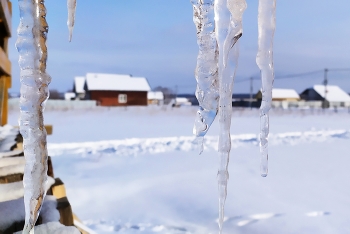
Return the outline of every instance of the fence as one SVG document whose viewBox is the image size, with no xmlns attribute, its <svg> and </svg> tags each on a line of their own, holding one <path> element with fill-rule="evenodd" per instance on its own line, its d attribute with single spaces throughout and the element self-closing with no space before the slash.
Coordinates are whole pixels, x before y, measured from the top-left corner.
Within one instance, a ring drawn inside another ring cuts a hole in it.
<svg viewBox="0 0 350 234">
<path fill-rule="evenodd" d="M 66 110 L 85 109 L 92 109 L 96 107 L 96 101 L 90 100 L 47 100 L 45 110 Z M 10 110 L 14 110 L 19 108 L 19 98 L 12 98 L 8 100 L 8 106 Z"/>
</svg>

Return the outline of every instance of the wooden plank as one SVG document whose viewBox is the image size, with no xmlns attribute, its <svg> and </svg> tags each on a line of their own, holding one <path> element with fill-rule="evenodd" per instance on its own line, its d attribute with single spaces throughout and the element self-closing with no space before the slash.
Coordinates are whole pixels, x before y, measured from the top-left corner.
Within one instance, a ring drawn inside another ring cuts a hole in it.
<svg viewBox="0 0 350 234">
<path fill-rule="evenodd" d="M 17 174 L 8 175 L 0 177 L 0 184 L 5 184 L 9 183 L 18 182 L 23 180 L 23 174 L 19 173 Z"/>
<path fill-rule="evenodd" d="M 11 76 L 11 63 L 6 53 L 3 48 L 0 47 L 0 69 L 5 75 L 10 76 Z M 10 85 L 8 86 L 11 86 L 11 82 L 8 81 Z"/>
<path fill-rule="evenodd" d="M 0 11 L 0 18 L 5 27 L 6 31 L 7 37 L 11 37 L 12 18 L 12 5 L 10 1 L 6 0 L 1 0 L 0 3 L 1 4 Z"/>
<path fill-rule="evenodd" d="M 57 210 L 59 211 L 60 215 L 60 223 L 66 226 L 74 226 L 73 214 L 71 206 L 67 198 L 68 197 L 62 197 L 64 198 L 57 199 Z"/>
<path fill-rule="evenodd" d="M 51 188 L 52 192 L 52 194 L 57 198 L 55 199 L 59 199 L 65 197 L 66 197 L 66 192 L 64 184 L 61 180 L 62 179 L 56 178 L 55 177 L 55 182 L 52 186 Z"/>
<path fill-rule="evenodd" d="M 5 94 L 7 91 L 5 80 L 0 77 L 0 125 L 4 126 L 3 125 L 3 122 L 5 122 L 5 114 L 7 114 L 5 110 L 4 112 L 5 103 L 6 99 L 5 101 Z"/>
</svg>

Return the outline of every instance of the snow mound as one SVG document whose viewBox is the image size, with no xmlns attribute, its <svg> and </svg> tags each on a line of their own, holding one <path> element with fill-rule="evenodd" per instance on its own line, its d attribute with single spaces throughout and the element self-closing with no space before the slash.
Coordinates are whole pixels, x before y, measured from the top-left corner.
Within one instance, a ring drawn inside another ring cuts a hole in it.
<svg viewBox="0 0 350 234">
<path fill-rule="evenodd" d="M 80 231 L 74 227 L 68 227 L 63 225 L 58 222 L 51 222 L 49 223 L 37 226 L 35 226 L 35 234 L 80 234 Z M 16 234 L 22 234 L 22 231 L 18 232 L 14 233 Z"/>
<path fill-rule="evenodd" d="M 4 230 L 9 227 L 12 223 L 21 221 L 25 219 L 24 202 L 23 197 L 18 199 L 5 202 L 0 202 L 0 230 Z M 43 223 L 54 222 L 59 221 L 60 217 L 58 210 L 56 209 L 57 205 L 57 201 L 55 197 L 47 195 L 45 198 L 41 211 L 41 216 L 43 217 L 42 221 Z"/>
<path fill-rule="evenodd" d="M 176 151 L 192 151 L 196 150 L 198 146 L 194 136 L 180 136 L 178 137 L 148 138 L 133 138 L 121 140 L 100 141 L 94 142 L 70 143 L 54 143 L 48 144 L 49 155 L 53 156 L 81 154 L 83 155 L 94 154 L 112 154 L 120 156 L 135 156 L 145 154 L 153 154 Z M 273 145 L 283 144 L 294 145 L 309 142 L 322 142 L 333 138 L 350 139 L 350 130 L 323 130 L 321 131 L 289 132 L 277 134 L 271 134 L 269 140 L 270 144 Z M 240 135 L 232 135 L 231 138 L 233 148 L 235 148 L 247 145 L 259 145 L 258 135 L 254 134 L 242 134 Z M 218 142 L 218 136 L 206 136 L 204 144 L 204 148 L 216 150 Z"/>
<path fill-rule="evenodd" d="M 116 222 L 112 221 L 94 220 L 89 220 L 84 222 L 87 226 L 94 230 L 98 233 L 158 233 L 181 234 L 188 234 L 193 233 L 183 227 L 172 226 L 161 224 L 144 223 L 140 223 L 134 224 L 129 222 L 125 223 Z"/>
</svg>

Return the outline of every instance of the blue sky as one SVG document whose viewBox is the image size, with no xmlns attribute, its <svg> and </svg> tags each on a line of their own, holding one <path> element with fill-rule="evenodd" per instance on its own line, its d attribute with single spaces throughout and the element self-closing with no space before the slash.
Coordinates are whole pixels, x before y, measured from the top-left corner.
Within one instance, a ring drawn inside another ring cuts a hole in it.
<svg viewBox="0 0 350 234">
<path fill-rule="evenodd" d="M 50 27 L 48 43 L 49 49 L 48 72 L 53 78 L 50 88 L 65 91 L 72 88 L 74 76 L 84 75 L 88 72 L 129 74 L 147 77 L 152 88 L 159 85 L 173 88 L 177 85 L 180 93 L 190 93 L 195 91 L 194 69 L 196 64 L 197 50 L 195 29 L 192 19 L 192 7 L 189 0 L 78 0 L 76 23 L 72 42 L 68 43 L 68 30 L 66 26 L 67 13 L 65 0 L 46 0 L 48 13 L 47 18 Z M 350 2 L 346 0 L 321 1 L 317 0 L 277 0 L 277 20 L 274 51 L 276 76 L 305 72 L 327 68 L 350 68 Z M 247 0 L 248 6 L 243 19 L 244 32 L 240 42 L 240 57 L 236 81 L 253 76 L 257 77 L 259 73 L 255 60 L 257 49 L 257 14 L 258 0 Z M 19 21 L 18 2 L 13 0 L 13 36 L 10 41 L 10 58 L 12 62 L 13 76 L 13 85 L 10 92 L 19 92 L 19 81 L 18 54 L 15 48 L 16 32 Z M 275 81 L 275 87 L 284 88 L 294 88 L 300 91 L 309 86 L 322 82 L 323 74 L 319 73 L 312 76 Z M 329 72 L 330 84 L 341 85 L 346 91 L 350 92 L 350 72 Z M 249 92 L 249 82 L 240 82 L 235 85 L 234 93 Z M 255 80 L 253 89 L 258 90 L 261 81 Z"/>
</svg>

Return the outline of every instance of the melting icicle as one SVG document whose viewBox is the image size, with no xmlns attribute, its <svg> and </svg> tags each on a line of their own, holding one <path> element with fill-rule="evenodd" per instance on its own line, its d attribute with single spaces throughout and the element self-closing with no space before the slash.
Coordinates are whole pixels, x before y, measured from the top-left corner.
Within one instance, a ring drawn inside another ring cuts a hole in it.
<svg viewBox="0 0 350 234">
<path fill-rule="evenodd" d="M 262 85 L 262 101 L 260 111 L 260 141 L 261 163 L 261 176 L 266 177 L 268 173 L 268 146 L 269 124 L 269 111 L 271 108 L 272 94 L 272 90 L 274 78 L 273 57 L 273 40 L 275 28 L 275 18 L 276 0 L 259 0 L 258 27 L 258 52 L 256 60 L 257 64 L 261 71 Z"/>
<path fill-rule="evenodd" d="M 75 20 L 76 4 L 76 0 L 67 0 L 68 16 L 67 24 L 69 32 L 69 41 L 71 41 L 74 27 Z"/>
<path fill-rule="evenodd" d="M 20 23 L 18 29 L 18 38 L 16 45 L 19 55 L 19 61 L 21 80 L 20 117 L 19 121 L 20 129 L 24 142 L 24 153 L 26 162 L 23 181 L 24 185 L 25 219 L 23 234 L 34 233 L 33 228 L 38 217 L 45 195 L 45 186 L 47 179 L 47 153 L 46 132 L 43 122 L 43 112 L 46 101 L 48 97 L 48 86 L 51 80 L 50 76 L 46 72 L 46 64 L 47 56 L 46 39 L 48 30 L 48 26 L 46 22 L 46 9 L 44 5 L 44 0 L 37 0 L 33 1 L 23 0 L 19 0 L 20 18 Z"/>
<path fill-rule="evenodd" d="M 216 36 L 218 44 L 219 52 L 218 72 L 219 76 L 219 91 L 220 95 L 219 102 L 219 120 L 220 126 L 219 143 L 220 165 L 218 173 L 219 205 L 219 223 L 220 233 L 221 233 L 224 220 L 224 209 L 227 193 L 227 184 L 229 177 L 228 168 L 230 149 L 231 151 L 231 139 L 230 132 L 232 109 L 232 91 L 238 57 L 238 46 L 234 46 L 242 35 L 242 21 L 243 13 L 246 8 L 246 4 L 245 0 L 216 0 L 215 3 Z"/>
<path fill-rule="evenodd" d="M 214 0 L 191 0 L 194 14 L 193 19 L 197 29 L 197 41 L 199 48 L 199 53 L 197 59 L 197 66 L 195 71 L 195 75 L 197 82 L 196 96 L 199 102 L 199 109 L 196 116 L 193 132 L 197 137 L 197 141 L 200 149 L 200 154 L 203 150 L 203 141 L 205 135 L 209 129 L 217 114 L 218 108 L 218 101 L 219 97 L 218 90 L 218 69 L 217 65 L 218 59 L 218 55 L 217 44 L 215 36 L 214 11 Z"/>
</svg>

